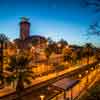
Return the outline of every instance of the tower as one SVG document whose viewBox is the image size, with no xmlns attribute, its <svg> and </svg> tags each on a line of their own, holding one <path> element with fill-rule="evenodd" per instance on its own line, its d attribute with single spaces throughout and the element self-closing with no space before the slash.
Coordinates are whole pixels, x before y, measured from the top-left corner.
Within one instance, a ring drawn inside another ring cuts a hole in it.
<svg viewBox="0 0 100 100">
<path fill-rule="evenodd" d="M 23 40 L 24 40 L 30 36 L 30 24 L 27 18 L 23 17 L 21 18 L 20 27 L 20 39 Z"/>
</svg>

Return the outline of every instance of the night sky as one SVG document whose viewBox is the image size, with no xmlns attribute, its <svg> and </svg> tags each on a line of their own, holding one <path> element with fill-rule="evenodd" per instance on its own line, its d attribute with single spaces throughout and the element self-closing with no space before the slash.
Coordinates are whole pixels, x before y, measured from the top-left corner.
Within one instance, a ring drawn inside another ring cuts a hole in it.
<svg viewBox="0 0 100 100">
<path fill-rule="evenodd" d="M 46 37 L 50 37 L 54 40 L 56 41 L 62 39 L 62 38 L 68 41 L 69 44 L 75 44 L 82 45 L 87 42 L 91 42 L 95 45 L 100 47 L 100 44 L 99 37 L 94 36 L 87 40 L 87 38 L 85 34 L 88 27 L 97 17 L 97 15 L 93 13 L 90 9 L 82 7 L 81 0 L 0 0 L 0 33 L 5 33 L 10 39 L 14 39 L 19 37 L 19 26 L 20 18 L 23 16 L 28 17 L 30 22 L 31 22 L 31 35 L 41 35 Z"/>
</svg>

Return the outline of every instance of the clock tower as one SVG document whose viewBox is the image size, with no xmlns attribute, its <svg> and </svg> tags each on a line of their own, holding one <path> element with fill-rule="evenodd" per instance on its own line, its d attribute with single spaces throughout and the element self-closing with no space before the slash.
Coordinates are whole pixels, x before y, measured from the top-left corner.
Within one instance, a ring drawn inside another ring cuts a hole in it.
<svg viewBox="0 0 100 100">
<path fill-rule="evenodd" d="M 30 35 L 30 24 L 27 18 L 23 17 L 21 18 L 20 27 L 20 39 L 23 40 L 27 39 Z"/>
</svg>

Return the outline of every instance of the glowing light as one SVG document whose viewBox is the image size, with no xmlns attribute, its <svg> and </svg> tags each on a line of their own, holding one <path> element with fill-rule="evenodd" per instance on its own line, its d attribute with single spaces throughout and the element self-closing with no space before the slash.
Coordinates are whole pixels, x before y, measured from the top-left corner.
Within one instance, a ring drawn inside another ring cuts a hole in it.
<svg viewBox="0 0 100 100">
<path fill-rule="evenodd" d="M 88 70 L 86 70 L 85 73 L 88 74 Z"/>
<path fill-rule="evenodd" d="M 80 74 L 77 76 L 80 78 L 83 76 Z"/>
<path fill-rule="evenodd" d="M 95 69 L 93 68 L 92 66 L 91 70 Z"/>
<path fill-rule="evenodd" d="M 66 48 L 67 49 L 70 47 L 67 45 Z"/>
<path fill-rule="evenodd" d="M 61 47 L 61 44 L 59 42 L 57 46 L 60 47 Z"/>
<path fill-rule="evenodd" d="M 41 100 L 44 100 L 45 96 L 46 95 L 40 95 Z"/>
<path fill-rule="evenodd" d="M 49 45 L 49 42 L 46 42 L 46 45 Z"/>
</svg>

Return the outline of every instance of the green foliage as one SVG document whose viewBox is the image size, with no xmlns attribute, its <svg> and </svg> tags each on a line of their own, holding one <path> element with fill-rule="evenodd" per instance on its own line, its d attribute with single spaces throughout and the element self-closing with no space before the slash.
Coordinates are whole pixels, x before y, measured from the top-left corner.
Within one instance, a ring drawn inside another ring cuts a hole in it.
<svg viewBox="0 0 100 100">
<path fill-rule="evenodd" d="M 85 55 L 88 56 L 92 56 L 93 54 L 93 45 L 90 43 L 86 43 L 85 46 L 86 51 L 85 49 Z"/>
<path fill-rule="evenodd" d="M 1 33 L 0 34 L 0 43 L 7 43 L 8 41 L 8 39 L 5 34 Z"/>
<path fill-rule="evenodd" d="M 12 76 L 9 76 L 5 78 L 7 80 L 5 80 L 8 85 L 12 85 L 10 84 L 16 80 L 16 77 L 14 75 L 10 75 Z"/>
<path fill-rule="evenodd" d="M 100 80 L 96 82 L 92 88 L 91 87 L 83 97 L 82 95 L 82 98 L 78 100 L 100 100 Z"/>
<path fill-rule="evenodd" d="M 32 45 L 35 46 L 38 44 L 38 40 L 37 39 L 33 39 L 32 41 Z"/>
<path fill-rule="evenodd" d="M 16 94 L 17 92 L 20 97 L 20 93 L 24 88 L 24 83 L 27 84 L 31 84 L 33 79 L 34 79 L 34 74 L 32 70 L 32 67 L 29 67 L 29 62 L 30 64 L 31 59 L 30 59 L 25 55 L 20 54 L 16 56 L 12 56 L 10 59 L 9 65 L 6 70 L 12 74 L 10 75 L 6 78 L 6 82 L 9 84 L 10 84 L 15 81 L 16 83 L 17 81 L 16 90 L 17 91 Z"/>
<path fill-rule="evenodd" d="M 63 49 L 63 47 L 68 45 L 68 42 L 66 40 L 62 39 L 59 41 L 57 42 L 60 43 L 62 47 Z"/>
<path fill-rule="evenodd" d="M 70 56 L 72 55 L 66 54 L 64 57 L 64 61 L 66 61 L 70 62 L 74 59 Z"/>
<path fill-rule="evenodd" d="M 52 52 L 52 49 L 48 47 L 45 49 L 45 51 L 46 57 L 49 58 Z"/>
<path fill-rule="evenodd" d="M 7 45 L 6 45 L 8 41 L 8 38 L 4 35 L 6 34 L 0 34 L 0 77 L 1 83 L 3 86 L 4 82 L 3 70 L 4 62 L 4 48 L 7 48 Z"/>
<path fill-rule="evenodd" d="M 99 14 L 97 14 L 99 15 L 95 17 L 98 17 L 96 21 L 93 21 L 93 22 L 89 27 L 86 35 L 89 37 L 90 36 L 95 36 L 99 37 L 100 35 L 100 23 Z M 86 7 L 90 8 L 96 13 L 92 13 L 94 14 L 100 13 L 100 0 L 82 0 L 82 2 L 85 6 Z"/>
</svg>

